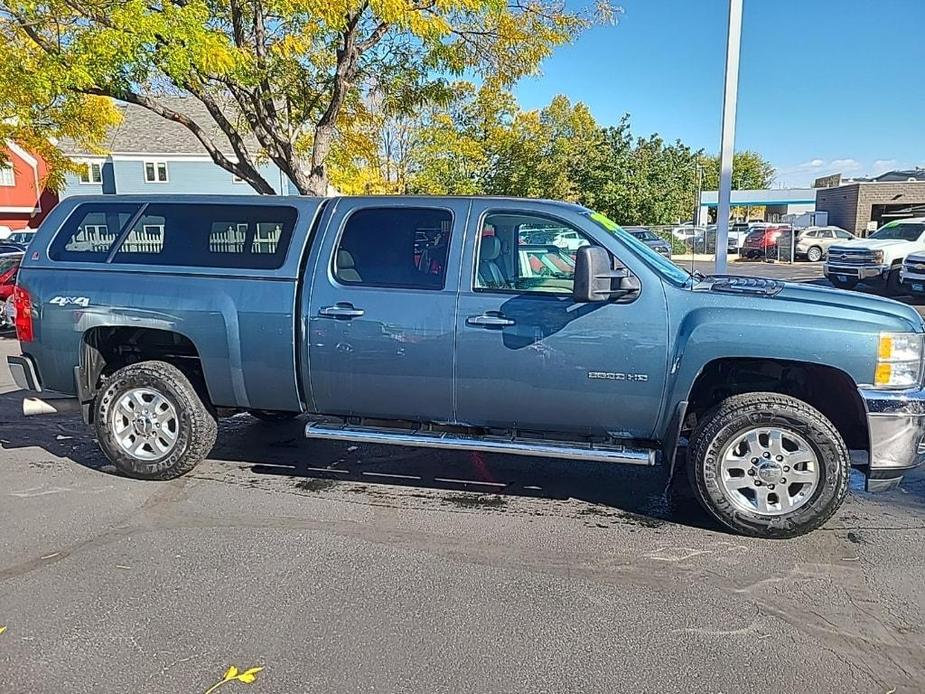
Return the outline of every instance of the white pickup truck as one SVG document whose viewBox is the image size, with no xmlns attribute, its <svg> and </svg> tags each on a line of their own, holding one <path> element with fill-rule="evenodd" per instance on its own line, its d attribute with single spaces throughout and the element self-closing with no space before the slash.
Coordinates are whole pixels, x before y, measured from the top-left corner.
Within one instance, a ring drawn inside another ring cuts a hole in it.
<svg viewBox="0 0 925 694">
<path fill-rule="evenodd" d="M 889 222 L 868 237 L 834 245 L 829 248 L 826 262 L 823 267 L 824 275 L 838 288 L 851 289 L 861 282 L 872 284 L 884 288 L 888 294 L 900 294 L 901 271 L 904 259 L 911 254 L 925 255 L 925 217 L 905 219 Z"/>
</svg>

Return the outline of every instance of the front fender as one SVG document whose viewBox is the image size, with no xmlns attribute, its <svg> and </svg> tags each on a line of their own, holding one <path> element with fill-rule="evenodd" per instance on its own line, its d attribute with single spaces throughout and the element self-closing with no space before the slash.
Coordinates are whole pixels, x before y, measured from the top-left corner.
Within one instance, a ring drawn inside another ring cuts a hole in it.
<svg viewBox="0 0 925 694">
<path fill-rule="evenodd" d="M 691 310 L 680 321 L 672 349 L 665 403 L 660 417 L 661 431 L 666 431 L 676 404 L 688 400 L 695 382 L 706 367 L 715 360 L 735 358 L 762 359 L 797 362 L 835 368 L 843 372 L 857 384 L 871 383 L 878 337 L 865 322 L 775 311 L 769 300 L 766 310 L 731 311 L 727 308 L 712 307 Z"/>
</svg>

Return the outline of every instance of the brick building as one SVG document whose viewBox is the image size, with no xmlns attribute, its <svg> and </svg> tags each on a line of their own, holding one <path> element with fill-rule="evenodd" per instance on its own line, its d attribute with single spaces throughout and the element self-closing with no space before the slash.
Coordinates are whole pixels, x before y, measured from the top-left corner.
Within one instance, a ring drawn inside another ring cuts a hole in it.
<svg viewBox="0 0 925 694">
<path fill-rule="evenodd" d="M 821 188 L 816 191 L 816 210 L 828 212 L 828 223 L 839 226 L 858 235 L 866 235 L 870 230 L 890 221 L 906 217 L 925 216 L 925 181 L 874 181 L 852 182 L 829 188 Z"/>
</svg>

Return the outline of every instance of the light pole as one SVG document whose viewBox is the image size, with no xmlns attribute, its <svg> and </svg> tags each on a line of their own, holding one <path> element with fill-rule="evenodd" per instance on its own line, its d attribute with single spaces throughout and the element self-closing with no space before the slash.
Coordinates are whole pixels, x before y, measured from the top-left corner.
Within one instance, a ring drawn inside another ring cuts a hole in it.
<svg viewBox="0 0 925 694">
<path fill-rule="evenodd" d="M 729 11 L 726 64 L 720 162 L 720 173 L 718 197 L 715 272 L 720 275 L 727 271 L 728 232 L 731 196 L 731 184 L 734 153 L 741 32 L 743 0 L 729 0 Z"/>
</svg>

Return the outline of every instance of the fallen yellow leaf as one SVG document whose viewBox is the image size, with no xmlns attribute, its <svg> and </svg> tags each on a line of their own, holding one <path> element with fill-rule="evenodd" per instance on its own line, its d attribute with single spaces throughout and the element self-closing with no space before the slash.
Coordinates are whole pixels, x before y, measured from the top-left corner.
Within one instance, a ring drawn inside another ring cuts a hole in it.
<svg viewBox="0 0 925 694">
<path fill-rule="evenodd" d="M 224 680 L 229 680 L 235 678 L 238 674 L 238 669 L 232 664 L 226 672 L 224 676 Z"/>
<path fill-rule="evenodd" d="M 248 684 L 253 683 L 256 679 L 256 674 L 263 670 L 263 667 L 254 667 L 239 675 L 237 679 L 242 682 Z"/>
<path fill-rule="evenodd" d="M 0 626 L 0 634 L 2 634 L 6 631 L 7 627 L 5 626 Z"/>
</svg>

